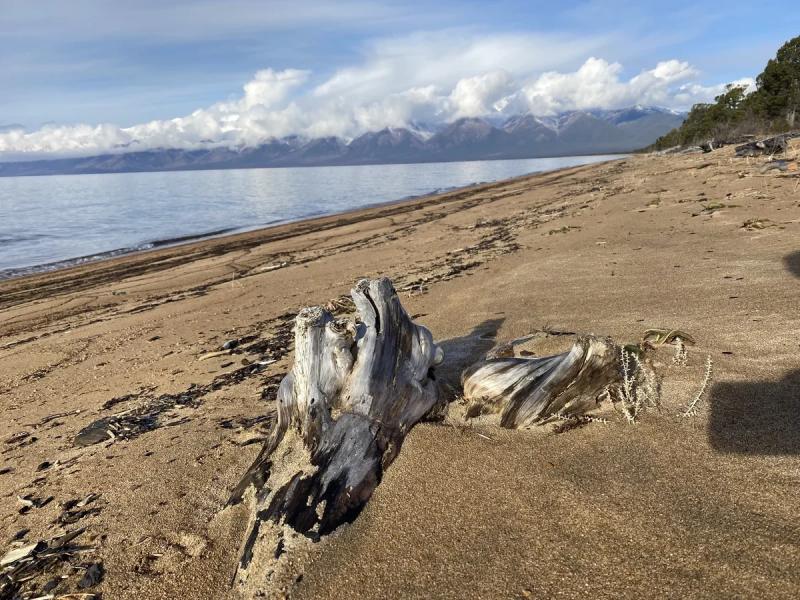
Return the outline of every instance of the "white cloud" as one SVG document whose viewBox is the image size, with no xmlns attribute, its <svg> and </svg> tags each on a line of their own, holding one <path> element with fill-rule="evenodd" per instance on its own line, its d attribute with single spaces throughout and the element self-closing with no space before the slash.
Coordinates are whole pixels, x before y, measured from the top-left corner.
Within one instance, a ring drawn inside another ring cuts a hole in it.
<svg viewBox="0 0 800 600">
<path fill-rule="evenodd" d="M 681 106 L 689 106 L 698 102 L 706 102 L 723 93 L 729 84 L 720 84 L 709 86 L 705 86 L 691 82 L 680 85 L 673 96 L 674 101 Z M 756 90 L 756 82 L 754 78 L 746 77 L 730 82 L 730 85 L 738 86 L 745 88 L 745 92 L 749 94 Z"/>
<path fill-rule="evenodd" d="M 675 84 L 695 78 L 698 74 L 688 63 L 672 60 L 658 63 L 652 70 L 646 70 L 627 81 L 621 78 L 623 67 L 618 63 L 610 63 L 602 59 L 591 57 L 574 73 L 547 72 L 527 84 L 521 90 L 528 103 L 530 110 L 537 114 L 550 115 L 560 111 L 599 108 L 619 108 L 639 104 L 675 107 Z"/>
<path fill-rule="evenodd" d="M 244 85 L 240 97 L 196 110 L 187 116 L 121 128 L 113 125 L 48 126 L 32 132 L 14 130 L 0 133 L 0 158 L 15 159 L 54 155 L 85 155 L 103 152 L 167 147 L 194 148 L 215 145 L 253 145 L 272 138 L 295 134 L 308 137 L 331 136 L 351 137 L 381 128 L 405 126 L 412 122 L 435 123 L 463 117 L 529 112 L 544 116 L 570 110 L 623 107 L 640 104 L 684 109 L 699 101 L 710 101 L 725 85 L 705 86 L 697 82 L 698 72 L 686 62 L 667 60 L 626 80 L 622 65 L 593 57 L 580 64 L 581 57 L 589 55 L 605 40 L 586 38 L 578 41 L 551 35 L 475 35 L 468 32 L 445 31 L 378 40 L 367 46 L 361 63 L 340 69 L 322 81 L 307 70 L 260 70 Z M 739 82 L 753 85 L 750 79 Z"/>
<path fill-rule="evenodd" d="M 256 72 L 254 79 L 244 85 L 244 96 L 241 102 L 241 108 L 246 110 L 258 107 L 269 108 L 278 104 L 284 100 L 292 89 L 305 82 L 310 74 L 308 71 L 290 69 L 276 72 L 271 69 Z"/>
<path fill-rule="evenodd" d="M 484 74 L 466 78 L 459 80 L 448 97 L 450 111 L 454 118 L 481 116 L 497 110 L 496 105 L 504 99 L 515 92 L 513 77 L 505 70 L 496 70 Z"/>
</svg>

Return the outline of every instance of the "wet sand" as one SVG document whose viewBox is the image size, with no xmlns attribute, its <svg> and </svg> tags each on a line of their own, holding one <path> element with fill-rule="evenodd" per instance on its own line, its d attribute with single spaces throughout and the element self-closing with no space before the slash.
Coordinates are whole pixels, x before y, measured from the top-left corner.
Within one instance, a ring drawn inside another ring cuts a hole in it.
<svg viewBox="0 0 800 600">
<path fill-rule="evenodd" d="M 145 253 L 0 283 L 0 449 L 0 528 L 0 540 L 6 548 L 20 529 L 29 543 L 84 525 L 82 542 L 95 548 L 74 562 L 79 567 L 103 561 L 104 581 L 86 590 L 111 598 L 237 598 L 229 586 L 248 516 L 244 507 L 223 510 L 228 495 L 257 453 L 270 426 L 275 386 L 291 364 L 291 320 L 300 307 L 339 299 L 360 276 L 391 276 L 407 310 L 443 343 L 447 358 L 439 373 L 457 399 L 458 372 L 496 342 L 545 329 L 609 335 L 620 341 L 637 341 L 648 327 L 686 329 L 697 341 L 684 368 L 665 360 L 662 407 L 631 426 L 620 415 L 557 435 L 548 426 L 525 432 L 458 424 L 455 419 L 416 426 L 359 519 L 317 544 L 314 556 L 295 560 L 296 582 L 274 593 L 304 598 L 469 597 L 796 597 L 800 591 L 800 527 L 796 518 L 800 462 L 800 194 L 797 177 L 758 173 L 763 159 L 736 159 L 727 148 L 708 155 L 638 157 L 485 185 L 402 203 Z M 96 419 L 114 416 L 121 425 L 115 438 L 80 448 L 74 437 Z M 679 415 L 701 385 L 708 355 L 713 361 L 713 378 L 696 417 Z M 52 593 L 75 592 L 83 570 L 65 567 L 67 576 Z M 230 339 L 244 339 L 235 354 L 197 360 Z M 98 493 L 78 518 L 63 503 Z M 18 498 L 44 501 L 28 509 Z"/>
</svg>

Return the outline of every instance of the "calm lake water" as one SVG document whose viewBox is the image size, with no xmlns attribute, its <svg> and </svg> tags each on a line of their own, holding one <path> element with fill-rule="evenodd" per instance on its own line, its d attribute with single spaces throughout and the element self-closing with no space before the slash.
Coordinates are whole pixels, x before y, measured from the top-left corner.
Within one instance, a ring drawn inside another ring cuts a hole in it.
<svg viewBox="0 0 800 600">
<path fill-rule="evenodd" d="M 0 178 L 0 279 L 180 242 L 190 238 L 211 236 L 328 214 L 477 183 L 494 181 L 526 174 L 618 158 L 618 156 L 597 156 L 418 164 L 228 170 Z"/>
</svg>

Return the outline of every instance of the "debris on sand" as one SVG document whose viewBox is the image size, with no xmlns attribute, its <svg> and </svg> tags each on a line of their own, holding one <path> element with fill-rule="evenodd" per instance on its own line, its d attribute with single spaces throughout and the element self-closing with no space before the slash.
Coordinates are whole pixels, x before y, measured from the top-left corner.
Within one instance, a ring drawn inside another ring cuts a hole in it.
<svg viewBox="0 0 800 600">
<path fill-rule="evenodd" d="M 26 558 L 35 552 L 43 549 L 47 546 L 42 542 L 39 542 L 32 544 L 8 551 L 0 560 L 0 567 L 4 567 L 11 564 Z"/>
<path fill-rule="evenodd" d="M 96 562 L 88 568 L 78 584 L 78 588 L 85 589 L 99 584 L 103 580 L 105 572 L 102 562 Z"/>
<path fill-rule="evenodd" d="M 197 388 L 193 387 L 183 394 L 165 394 L 152 399 L 140 407 L 96 420 L 78 432 L 74 440 L 75 446 L 82 447 L 117 439 L 130 439 L 159 426 L 162 414 L 179 407 L 195 407 L 200 404 L 196 402 Z"/>
<path fill-rule="evenodd" d="M 256 269 L 255 272 L 266 272 L 276 270 L 287 266 L 290 264 L 285 261 L 283 262 L 267 265 L 262 266 Z"/>
<path fill-rule="evenodd" d="M 742 224 L 741 228 L 750 231 L 760 230 L 768 228 L 775 225 L 768 219 L 753 218 L 747 220 Z"/>
<path fill-rule="evenodd" d="M 290 345 L 285 339 L 291 335 L 290 330 L 285 333 L 281 330 L 267 339 L 256 341 L 241 349 L 248 354 L 263 354 L 267 351 L 272 356 L 221 374 L 205 385 L 192 384 L 183 393 L 165 394 L 155 397 L 150 395 L 151 388 L 144 389 L 140 393 L 122 397 L 125 401 L 139 399 L 144 401 L 142 405 L 119 413 L 98 419 L 80 430 L 74 439 L 74 445 L 80 447 L 122 439 L 131 439 L 141 434 L 169 424 L 179 424 L 162 418 L 167 413 L 178 408 L 196 408 L 200 406 L 202 397 L 214 391 L 236 384 L 262 372 L 265 367 L 271 365 L 288 352 Z M 233 351 L 225 350 L 213 355 L 229 354 Z M 253 338 L 240 338 L 240 344 L 247 340 L 252 341 Z"/>
<path fill-rule="evenodd" d="M 760 140 L 749 142 L 736 147 L 735 151 L 737 156 L 742 157 L 778 154 L 786 152 L 788 145 L 788 139 L 796 136 L 796 134 L 782 134 L 777 136 Z"/>
<path fill-rule="evenodd" d="M 35 496 L 32 494 L 28 494 L 21 497 L 17 495 L 17 500 L 23 506 L 18 510 L 19 514 L 25 514 L 29 512 L 34 508 L 38 509 L 43 507 L 50 503 L 54 498 L 53 496 L 39 497 Z"/>
<path fill-rule="evenodd" d="M 445 357 L 428 329 L 415 323 L 406 313 L 389 278 L 359 280 L 351 292 L 359 321 L 338 319 L 320 306 L 305 308 L 296 316 L 294 366 L 281 384 L 275 402 L 278 419 L 260 453 L 231 495 L 229 506 L 244 502 L 255 488 L 257 501 L 249 533 L 244 539 L 234 581 L 245 585 L 265 580 L 267 568 L 276 568 L 284 555 L 298 546 L 289 540 L 299 534 L 311 541 L 334 531 L 340 524 L 352 521 L 368 501 L 383 472 L 396 455 L 407 431 L 433 409 L 443 404 L 442 392 L 432 371 Z"/>
<path fill-rule="evenodd" d="M 27 431 L 21 431 L 12 435 L 5 440 L 5 444 L 11 445 L 14 444 L 25 445 L 30 442 L 31 432 Z"/>
<path fill-rule="evenodd" d="M 231 354 L 230 350 L 226 349 L 225 350 L 217 351 L 210 352 L 202 355 L 197 359 L 200 361 L 202 361 L 221 356 L 227 356 Z"/>
<path fill-rule="evenodd" d="M 88 505 L 94 503 L 101 495 L 96 493 L 91 493 L 82 499 L 72 499 L 65 502 L 61 503 L 62 512 L 56 520 L 57 524 L 64 525 L 73 524 L 87 516 L 98 514 L 102 509 L 96 506 L 87 508 Z"/>
<path fill-rule="evenodd" d="M 230 350 L 234 349 L 239 346 L 240 341 L 237 339 L 233 339 L 226 341 L 222 346 L 223 351 L 224 350 Z"/>
<path fill-rule="evenodd" d="M 0 600 L 8 600 L 42 598 L 97 598 L 94 594 L 71 594 L 56 596 L 52 594 L 58 587 L 63 587 L 62 592 L 68 592 L 67 587 L 73 574 L 84 573 L 76 586 L 82 588 L 91 587 L 101 582 L 105 573 L 101 562 L 86 564 L 80 561 L 80 557 L 97 549 L 92 546 L 84 546 L 71 543 L 85 532 L 85 528 L 79 528 L 46 541 L 42 540 L 9 550 L 0 559 Z"/>
<path fill-rule="evenodd" d="M 700 144 L 699 147 L 704 153 L 708 153 L 716 149 L 723 148 L 726 144 L 724 141 L 710 140 L 710 141 Z"/>
<path fill-rule="evenodd" d="M 759 171 L 762 174 L 766 173 L 773 170 L 777 170 L 783 172 L 796 172 L 800 167 L 798 161 L 794 161 L 782 159 L 768 161 Z"/>
</svg>

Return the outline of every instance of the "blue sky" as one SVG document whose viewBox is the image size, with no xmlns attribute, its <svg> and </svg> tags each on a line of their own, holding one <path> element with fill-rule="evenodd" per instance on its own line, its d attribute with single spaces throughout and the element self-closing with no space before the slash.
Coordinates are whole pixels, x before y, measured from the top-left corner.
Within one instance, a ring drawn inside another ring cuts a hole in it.
<svg viewBox="0 0 800 600">
<path fill-rule="evenodd" d="M 126 143 L 139 143 L 192 145 L 206 135 L 211 139 L 243 141 L 290 132 L 351 135 L 366 127 L 399 124 L 411 120 L 476 116 L 483 111 L 528 109 L 536 113 L 586 107 L 589 102 L 611 108 L 638 100 L 681 108 L 713 96 L 720 84 L 755 76 L 782 42 L 800 33 L 800 10 L 791 2 L 624 2 L 599 0 L 571 3 L 501 1 L 369 2 L 362 0 L 317 1 L 207 1 L 0 0 L 0 125 L 19 123 L 31 134 L 45 125 L 49 137 L 27 138 L 0 135 L 0 153 L 91 151 Z M 208 110 L 192 121 L 172 122 L 199 109 Z M 150 121 L 167 122 L 162 128 L 132 129 Z M 249 82 L 256 82 L 250 95 L 241 88 Z"/>
</svg>

